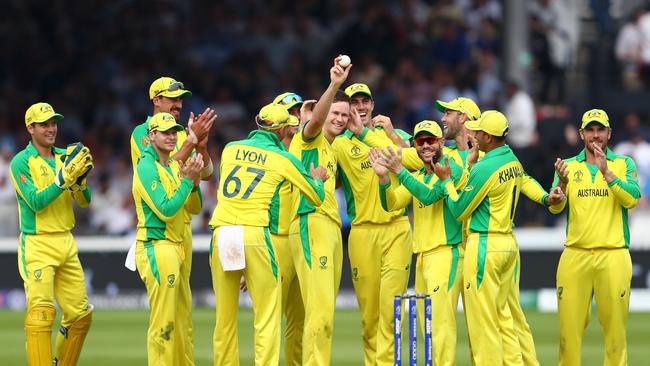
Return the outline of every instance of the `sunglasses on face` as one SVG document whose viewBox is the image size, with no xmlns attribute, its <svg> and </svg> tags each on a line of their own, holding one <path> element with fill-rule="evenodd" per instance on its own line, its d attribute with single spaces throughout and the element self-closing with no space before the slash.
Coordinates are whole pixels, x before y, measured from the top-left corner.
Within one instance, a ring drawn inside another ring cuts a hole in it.
<svg viewBox="0 0 650 366">
<path fill-rule="evenodd" d="M 421 136 L 423 137 L 418 137 L 414 139 L 414 141 L 417 146 L 423 146 L 426 142 L 429 146 L 430 145 L 436 144 L 438 142 L 439 138 L 432 136 Z"/>
<path fill-rule="evenodd" d="M 171 92 L 184 89 L 184 85 L 182 82 L 178 82 L 178 81 L 169 85 L 166 89 L 160 90 L 155 93 L 155 96 L 159 96 L 161 93 L 166 92 L 166 91 Z"/>
<path fill-rule="evenodd" d="M 280 101 L 281 104 L 286 105 L 294 103 L 301 103 L 304 101 L 303 100 L 299 95 L 295 94 L 290 94 L 286 96 Z"/>
</svg>

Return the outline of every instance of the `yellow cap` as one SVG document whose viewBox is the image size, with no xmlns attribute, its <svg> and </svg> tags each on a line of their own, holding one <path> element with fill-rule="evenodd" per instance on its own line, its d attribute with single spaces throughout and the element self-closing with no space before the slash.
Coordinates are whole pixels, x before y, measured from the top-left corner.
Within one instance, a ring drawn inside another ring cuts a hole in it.
<svg viewBox="0 0 650 366">
<path fill-rule="evenodd" d="M 256 118 L 256 122 L 259 127 L 265 129 L 269 130 L 273 130 L 281 128 L 289 124 L 290 116 L 286 108 L 279 104 L 271 103 L 261 108 Z"/>
<path fill-rule="evenodd" d="M 478 120 L 474 121 L 468 121 L 465 123 L 465 127 L 470 130 L 479 131 L 483 131 L 491 135 L 501 137 L 506 136 L 509 128 L 507 118 L 501 112 L 494 110 L 490 110 L 482 113 Z"/>
<path fill-rule="evenodd" d="M 182 131 L 185 129 L 179 124 L 177 124 L 175 118 L 170 114 L 165 112 L 161 112 L 156 114 L 150 118 L 148 123 L 149 131 L 153 131 L 155 130 L 163 132 L 168 130 L 174 128 L 178 131 Z"/>
<path fill-rule="evenodd" d="M 481 116 L 481 112 L 479 108 L 474 101 L 468 98 L 463 97 L 459 97 L 449 102 L 444 102 L 440 100 L 436 100 L 435 104 L 435 108 L 442 113 L 446 113 L 446 110 L 451 110 L 458 111 L 467 115 L 470 120 L 477 120 Z"/>
<path fill-rule="evenodd" d="M 302 104 L 303 100 L 301 96 L 295 93 L 291 92 L 286 92 L 277 96 L 273 101 L 273 103 L 279 104 L 283 106 L 288 110 L 294 107 L 294 106 Z"/>
<path fill-rule="evenodd" d="M 162 96 L 172 98 L 191 96 L 193 94 L 184 88 L 184 84 L 170 77 L 160 77 L 153 82 L 150 87 L 149 92 L 150 100 L 157 96 Z"/>
<path fill-rule="evenodd" d="M 416 125 L 414 129 L 413 137 L 416 138 L 419 133 L 423 132 L 427 132 L 438 138 L 442 138 L 443 134 L 441 129 L 437 122 L 430 120 L 423 120 Z"/>
<path fill-rule="evenodd" d="M 344 90 L 345 94 L 349 97 L 351 97 L 356 94 L 360 93 L 365 94 L 371 98 L 372 100 L 372 94 L 369 87 L 365 84 L 361 83 L 356 83 L 349 86 Z"/>
<path fill-rule="evenodd" d="M 605 127 L 609 128 L 610 126 L 609 120 L 608 116 L 604 110 L 600 109 L 592 109 L 587 111 L 583 114 L 582 119 L 581 129 L 584 129 L 589 123 L 594 122 L 598 123 Z"/>
<path fill-rule="evenodd" d="M 295 116 L 294 115 L 290 115 L 287 124 L 290 126 L 299 126 L 300 122 L 298 118 Z"/>
<path fill-rule="evenodd" d="M 62 119 L 63 115 L 56 113 L 51 105 L 47 103 L 43 102 L 39 102 L 30 106 L 27 110 L 25 114 L 25 123 L 27 127 L 33 123 L 42 123 L 54 118 L 58 119 Z"/>
</svg>

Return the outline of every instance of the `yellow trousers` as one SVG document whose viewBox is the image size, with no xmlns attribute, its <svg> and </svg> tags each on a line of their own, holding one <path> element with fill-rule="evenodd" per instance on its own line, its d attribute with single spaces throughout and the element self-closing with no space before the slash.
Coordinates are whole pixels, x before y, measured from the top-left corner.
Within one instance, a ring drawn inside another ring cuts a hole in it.
<svg viewBox="0 0 650 366">
<path fill-rule="evenodd" d="M 518 254 L 516 242 L 512 234 L 470 233 L 464 257 L 464 279 L 465 309 L 474 364 L 478 366 L 489 365 L 507 365 L 504 355 L 503 331 L 500 327 L 504 321 L 504 308 L 509 312 L 508 298 L 514 290 L 514 277 L 516 269 Z"/>
<path fill-rule="evenodd" d="M 277 253 L 277 257 L 280 267 L 282 287 L 282 308 L 286 321 L 284 337 L 284 343 L 285 365 L 291 365 L 300 366 L 302 363 L 302 343 L 305 313 L 300 287 L 292 254 L 288 235 L 275 235 L 271 234 L 271 240 Z"/>
<path fill-rule="evenodd" d="M 31 235 L 21 234 L 18 252 L 18 265 L 21 277 L 24 282 L 26 301 L 28 309 L 37 306 L 54 306 L 55 300 L 62 311 L 61 325 L 67 327 L 90 312 L 86 290 L 84 274 L 78 255 L 78 248 L 72 234 L 68 233 Z"/>
<path fill-rule="evenodd" d="M 520 257 L 518 252 L 516 267 L 515 265 L 514 287 L 511 291 L 508 297 L 508 307 L 503 309 L 499 317 L 501 325 L 504 353 L 504 363 L 510 365 L 539 366 L 532 334 L 529 324 L 527 322 L 520 303 L 519 279 L 521 267 Z"/>
<path fill-rule="evenodd" d="M 412 237 L 410 225 L 408 218 L 404 217 L 390 223 L 382 224 L 366 224 L 352 226 L 348 242 L 348 247 L 353 283 L 361 315 L 365 365 L 394 365 L 393 314 L 393 296 L 402 294 L 407 290 L 412 252 Z"/>
<path fill-rule="evenodd" d="M 336 301 L 340 283 L 342 268 L 342 242 L 340 226 L 329 217 L 316 213 L 302 215 L 291 223 L 290 236 L 290 244 L 304 305 L 305 314 L 302 347 L 302 365 L 330 365 L 333 328 L 333 323 Z"/>
<path fill-rule="evenodd" d="M 260 227 L 244 226 L 244 247 L 246 266 L 243 270 L 224 271 L 219 258 L 218 240 L 219 228 L 214 231 L 210 248 L 213 287 L 216 301 L 216 321 L 213 338 L 214 366 L 229 365 L 239 365 L 239 359 L 237 319 L 239 304 L 240 278 L 244 276 L 252 302 L 255 333 L 254 337 L 255 365 L 277 365 L 279 361 L 281 329 L 281 296 L 280 269 L 276 260 L 276 254 L 267 228 Z"/>
<path fill-rule="evenodd" d="M 603 329 L 605 346 L 604 366 L 627 365 L 627 347 L 626 334 L 632 270 L 632 265 L 629 250 L 625 248 L 615 249 L 585 249 L 566 247 L 561 256 L 557 271 L 557 284 L 558 312 L 560 324 L 560 365 L 581 365 L 581 354 L 582 338 L 590 318 L 592 298 L 595 298 L 599 321 Z"/>
<path fill-rule="evenodd" d="M 67 338 L 67 330 L 78 320 L 82 319 L 92 312 L 92 307 L 88 302 L 83 269 L 79 259 L 77 245 L 71 233 L 67 232 L 58 234 L 20 235 L 18 253 L 18 268 L 24 284 L 27 308 L 27 316 L 25 320 L 25 327 L 26 331 L 33 328 L 35 322 L 27 320 L 35 309 L 51 309 L 51 317 L 40 311 L 40 330 L 45 334 L 37 348 L 35 339 L 30 343 L 30 337 L 26 332 L 27 338 L 26 350 L 33 366 L 39 366 L 43 364 L 51 365 L 53 355 L 50 335 L 55 311 L 55 299 L 63 314 L 61 320 L 61 329 L 66 335 L 58 332 L 56 340 L 57 357 L 63 349 Z M 77 345 L 76 358 L 82 345 Z M 87 331 L 89 324 L 85 329 L 83 337 Z"/>
<path fill-rule="evenodd" d="M 181 263 L 180 268 L 180 277 L 178 280 L 178 300 L 176 316 L 177 333 L 180 341 L 175 343 L 177 347 L 175 351 L 176 361 L 175 365 L 186 366 L 194 366 L 193 340 L 192 305 L 192 294 L 190 285 L 190 281 L 192 265 L 192 230 L 191 223 L 186 223 L 183 245 L 184 253 L 184 259 Z"/>
<path fill-rule="evenodd" d="M 136 241 L 136 263 L 139 274 L 146 287 L 149 301 L 150 312 L 149 325 L 147 337 L 148 366 L 176 365 L 176 351 L 183 340 L 179 338 L 179 333 L 177 321 L 177 316 L 179 304 L 179 284 L 182 280 L 180 268 L 184 258 L 185 252 L 182 244 L 164 240 Z"/>
<path fill-rule="evenodd" d="M 456 365 L 456 344 L 457 338 L 456 313 L 462 282 L 462 260 L 459 255 L 459 249 L 457 245 L 446 245 L 422 253 L 418 253 L 415 268 L 415 287 L 416 293 L 427 294 L 431 297 L 432 311 L 432 328 L 433 356 L 434 364 L 438 366 L 449 365 Z M 418 317 L 421 330 L 423 330 L 425 317 L 423 302 L 418 301 Z"/>
</svg>

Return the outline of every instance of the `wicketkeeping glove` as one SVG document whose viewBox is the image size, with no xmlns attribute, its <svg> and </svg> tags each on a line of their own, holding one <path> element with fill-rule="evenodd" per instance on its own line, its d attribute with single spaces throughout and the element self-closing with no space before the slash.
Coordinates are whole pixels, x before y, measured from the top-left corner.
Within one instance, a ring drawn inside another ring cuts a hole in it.
<svg viewBox="0 0 650 366">
<path fill-rule="evenodd" d="M 55 178 L 55 182 L 61 189 L 67 189 L 76 182 L 78 178 L 82 176 L 92 168 L 92 157 L 89 152 L 89 149 L 80 143 L 76 143 L 68 146 L 66 153 L 66 157 L 61 167 L 58 171 Z"/>
</svg>

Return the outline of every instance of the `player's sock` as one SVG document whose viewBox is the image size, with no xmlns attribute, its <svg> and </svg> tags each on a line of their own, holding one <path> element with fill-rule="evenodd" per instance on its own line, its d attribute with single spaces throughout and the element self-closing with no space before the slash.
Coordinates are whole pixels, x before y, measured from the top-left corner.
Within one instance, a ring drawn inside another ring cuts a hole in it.
<svg viewBox="0 0 650 366">
<path fill-rule="evenodd" d="M 34 306 L 26 312 L 25 321 L 26 343 L 28 362 L 29 366 L 48 366 L 52 365 L 52 355 L 51 332 L 52 327 L 56 314 L 55 308 L 51 306 Z"/>
<path fill-rule="evenodd" d="M 56 346 L 56 356 L 54 360 L 54 366 L 72 366 L 76 365 L 85 339 L 92 322 L 92 314 L 93 306 L 89 304 L 90 310 L 87 315 L 79 319 L 67 327 L 61 326 L 57 335 Z"/>
</svg>

